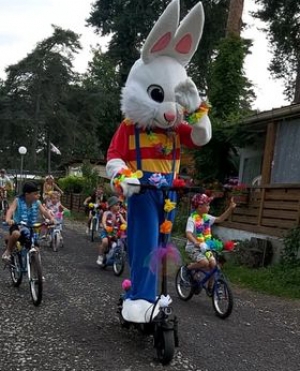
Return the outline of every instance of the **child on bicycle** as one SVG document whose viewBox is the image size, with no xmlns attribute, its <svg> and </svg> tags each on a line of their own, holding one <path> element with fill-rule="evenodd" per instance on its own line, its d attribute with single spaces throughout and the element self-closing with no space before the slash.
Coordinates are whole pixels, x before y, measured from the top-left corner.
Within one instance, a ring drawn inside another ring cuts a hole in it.
<svg viewBox="0 0 300 371">
<path fill-rule="evenodd" d="M 185 249 L 193 262 L 181 268 L 181 278 L 185 281 L 189 282 L 191 278 L 191 271 L 199 269 L 210 270 L 216 266 L 216 261 L 213 255 L 209 250 L 208 242 L 212 239 L 211 230 L 211 226 L 216 223 L 220 223 L 226 220 L 236 206 L 233 199 L 230 200 L 230 205 L 221 216 L 217 217 L 208 214 L 210 207 L 210 202 L 213 200 L 205 194 L 195 194 L 191 200 L 192 212 L 187 221 L 186 230 L 186 235 L 187 241 Z M 213 282 L 212 278 L 208 283 L 208 290 L 210 290 Z"/>
<path fill-rule="evenodd" d="M 103 213 L 107 208 L 106 201 L 106 196 L 105 198 L 103 187 L 99 185 L 93 192 L 93 193 L 84 200 L 83 205 L 86 206 L 88 213 L 88 219 L 86 233 L 88 234 L 90 229 L 90 225 L 93 215 L 94 210 L 88 207 L 89 204 L 96 204 L 98 205 L 98 209 L 100 209 L 100 220 L 101 220 Z"/>
<path fill-rule="evenodd" d="M 64 211 L 68 211 L 68 209 L 64 206 L 61 203 L 60 198 L 60 194 L 57 192 L 55 191 L 50 194 L 50 198 L 47 201 L 45 205 L 46 208 L 51 214 L 55 219 L 60 219 L 62 218 L 58 216 Z"/>
<path fill-rule="evenodd" d="M 98 258 L 96 262 L 99 266 L 103 265 L 104 255 L 109 251 L 111 241 L 116 238 L 121 225 L 126 223 L 126 221 L 120 212 L 120 202 L 119 197 L 113 196 L 108 199 L 107 205 L 108 203 L 108 210 L 104 212 L 102 219 L 103 229 L 101 236 L 102 240 L 98 250 L 99 252 Z"/>
<path fill-rule="evenodd" d="M 6 262 L 10 261 L 10 256 L 17 241 L 19 240 L 23 243 L 28 242 L 30 237 L 30 232 L 28 228 L 17 224 L 24 222 L 31 225 L 38 221 L 39 212 L 46 218 L 50 220 L 50 222 L 54 223 L 54 218 L 44 207 L 39 200 L 40 194 L 38 186 L 33 182 L 27 182 L 23 185 L 22 194 L 16 197 L 8 210 L 6 216 L 6 223 L 10 226 L 7 247 L 2 256 L 2 260 Z"/>
<path fill-rule="evenodd" d="M 43 198 L 44 202 L 47 202 L 52 192 L 57 191 L 61 193 L 59 194 L 63 194 L 64 193 L 55 182 L 54 179 L 55 178 L 51 175 L 47 175 L 43 186 Z"/>
</svg>

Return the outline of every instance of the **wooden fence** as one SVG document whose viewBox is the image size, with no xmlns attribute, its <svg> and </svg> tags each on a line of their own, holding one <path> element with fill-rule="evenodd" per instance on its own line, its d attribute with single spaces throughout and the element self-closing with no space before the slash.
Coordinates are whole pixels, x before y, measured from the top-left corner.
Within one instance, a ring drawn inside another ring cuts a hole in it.
<svg viewBox="0 0 300 371">
<path fill-rule="evenodd" d="M 296 184 L 282 184 L 280 185 L 272 185 L 255 187 L 249 190 L 249 200 L 247 204 L 243 205 L 238 205 L 227 222 L 222 223 L 222 226 L 237 229 L 274 236 L 281 237 L 290 229 L 300 226 L 300 185 Z"/>
<path fill-rule="evenodd" d="M 83 203 L 86 198 L 86 196 L 81 194 L 69 193 L 71 194 L 63 194 L 61 200 L 62 204 L 70 210 L 73 211 L 79 212 L 83 212 L 85 211 L 85 207 L 83 204 Z"/>
</svg>

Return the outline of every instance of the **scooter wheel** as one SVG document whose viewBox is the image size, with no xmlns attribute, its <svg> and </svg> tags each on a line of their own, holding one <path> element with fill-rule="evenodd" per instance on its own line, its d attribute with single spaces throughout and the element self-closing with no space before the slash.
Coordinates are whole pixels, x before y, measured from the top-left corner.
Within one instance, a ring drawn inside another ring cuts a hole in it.
<svg viewBox="0 0 300 371">
<path fill-rule="evenodd" d="M 119 313 L 119 319 L 121 327 L 124 328 L 128 329 L 130 327 L 130 323 L 126 321 L 123 317 L 121 313 Z"/>
<path fill-rule="evenodd" d="M 173 358 L 175 349 L 174 334 L 174 330 L 165 330 L 161 329 L 156 335 L 156 345 L 157 355 L 159 362 L 165 365 L 169 364 Z"/>
</svg>

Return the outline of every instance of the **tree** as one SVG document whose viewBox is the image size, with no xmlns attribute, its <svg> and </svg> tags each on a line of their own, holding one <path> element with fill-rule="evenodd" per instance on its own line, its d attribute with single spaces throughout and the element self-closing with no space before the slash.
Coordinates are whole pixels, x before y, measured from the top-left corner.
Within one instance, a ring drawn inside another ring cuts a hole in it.
<svg viewBox="0 0 300 371">
<path fill-rule="evenodd" d="M 283 78 L 285 85 L 285 92 L 286 97 L 296 103 L 300 103 L 300 21 L 300 2 L 293 0 L 255 0 L 255 3 L 261 8 L 253 14 L 258 18 L 267 23 L 266 32 L 273 52 L 273 56 L 269 68 L 272 74 L 277 78 Z"/>
<path fill-rule="evenodd" d="M 70 130 L 72 127 L 72 120 L 64 106 L 71 84 L 75 83 L 77 79 L 77 75 L 73 71 L 72 59 L 74 53 L 80 49 L 79 36 L 72 31 L 53 26 L 54 30 L 53 35 L 37 44 L 36 48 L 17 64 L 9 66 L 6 70 L 8 75 L 5 85 L 6 92 L 10 101 L 11 121 L 13 125 L 18 127 L 17 134 L 22 138 L 24 146 L 26 144 L 29 150 L 31 159 L 32 169 L 36 169 L 37 163 L 36 151 L 40 145 L 44 146 L 46 141 L 48 144 L 55 139 L 61 144 L 65 137 L 70 135 Z"/>
<path fill-rule="evenodd" d="M 162 0 L 153 0 L 146 2 L 143 0 L 129 0 L 125 1 L 113 0 L 97 0 L 94 4 L 90 16 L 87 21 L 89 25 L 93 26 L 101 36 L 112 35 L 111 41 L 109 42 L 107 54 L 118 69 L 120 76 L 119 82 L 121 86 L 125 83 L 128 74 L 133 64 L 139 57 L 140 50 L 153 25 L 162 13 L 170 1 Z M 230 0 L 208 0 L 203 3 L 206 20 L 203 35 L 198 50 L 194 56 L 192 62 L 189 67 L 189 73 L 200 90 L 206 92 L 210 81 L 211 62 L 218 42 L 220 38 L 225 36 L 226 24 L 228 9 Z M 187 12 L 200 0 L 187 0 L 181 3 L 181 19 L 187 14 Z"/>
</svg>

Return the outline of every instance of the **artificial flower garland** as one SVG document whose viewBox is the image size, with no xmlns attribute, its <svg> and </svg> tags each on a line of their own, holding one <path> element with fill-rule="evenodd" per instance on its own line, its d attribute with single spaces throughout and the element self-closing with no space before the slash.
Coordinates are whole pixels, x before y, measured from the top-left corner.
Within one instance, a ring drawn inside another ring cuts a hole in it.
<svg viewBox="0 0 300 371">
<path fill-rule="evenodd" d="M 207 214 L 203 214 L 201 217 L 195 210 L 191 215 L 191 216 L 194 221 L 196 232 L 196 239 L 201 243 L 211 239 L 212 238 L 210 224 L 210 220 Z"/>
<path fill-rule="evenodd" d="M 200 105 L 194 112 L 190 114 L 186 111 L 185 112 L 185 121 L 192 125 L 198 122 L 204 115 L 208 114 L 209 109 L 211 106 L 209 102 L 207 101 L 203 101 Z"/>
<path fill-rule="evenodd" d="M 140 179 L 143 175 L 143 172 L 139 170 L 135 171 L 137 172 L 132 172 L 130 169 L 126 168 L 122 168 L 116 175 L 113 180 L 112 183 L 114 187 L 118 193 L 122 193 L 122 189 L 121 184 L 125 179 L 132 178 Z"/>
</svg>

